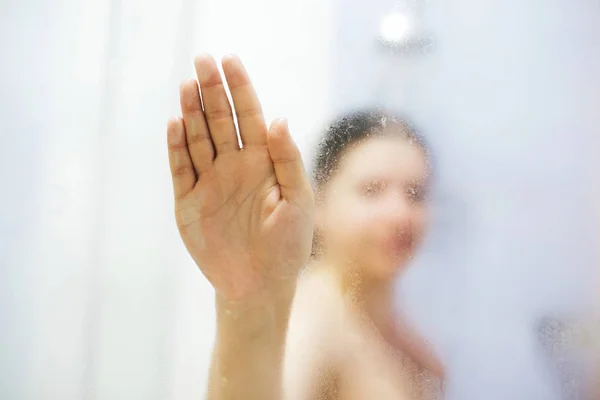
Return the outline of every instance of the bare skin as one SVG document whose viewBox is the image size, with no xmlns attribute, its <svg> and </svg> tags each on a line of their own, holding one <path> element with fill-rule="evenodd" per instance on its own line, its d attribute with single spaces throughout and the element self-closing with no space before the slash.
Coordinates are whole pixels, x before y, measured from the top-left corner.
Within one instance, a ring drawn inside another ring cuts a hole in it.
<svg viewBox="0 0 600 400">
<path fill-rule="evenodd" d="M 596 357 L 595 370 L 593 371 L 594 377 L 591 390 L 591 400 L 600 400 L 600 264 L 597 268 L 596 279 L 596 290 L 597 296 L 596 294 L 597 309 L 595 317 L 596 323 L 595 335 L 598 339 L 597 342 L 595 355 Z M 596 204 L 600 204 L 600 193 L 597 192 L 596 198 L 597 200 Z M 600 210 L 597 214 L 597 221 L 600 222 Z"/>
<path fill-rule="evenodd" d="M 207 397 L 212 400 L 247 399 L 281 399 L 281 366 L 284 340 L 298 271 L 309 260 L 314 222 L 314 196 L 305 173 L 301 157 L 284 121 L 276 121 L 267 129 L 259 102 L 246 72 L 238 58 L 231 56 L 224 58 L 222 63 L 226 81 L 233 99 L 233 108 L 227 99 L 225 87 L 214 60 L 208 56 L 198 56 L 195 61 L 197 80 L 186 81 L 180 86 L 182 118 L 171 118 L 168 125 L 168 146 L 174 193 L 176 222 L 185 246 L 194 260 L 216 291 L 217 335 Z M 239 147 L 233 112 L 237 117 L 243 150 Z"/>
<path fill-rule="evenodd" d="M 444 369 L 437 359 L 423 344 L 422 338 L 404 321 L 398 319 L 394 313 L 378 301 L 377 308 L 382 312 L 377 316 L 369 313 L 361 302 L 340 290 L 336 291 L 336 277 L 322 265 L 314 265 L 304 273 L 300 280 L 293 306 L 286 349 L 285 369 L 285 398 L 289 400 L 331 400 L 335 399 L 358 400 L 373 398 L 382 399 L 421 399 L 440 392 L 439 386 L 435 388 L 423 381 L 425 376 L 441 378 Z"/>
<path fill-rule="evenodd" d="M 593 375 L 590 391 L 589 389 L 590 395 L 590 400 L 600 400 L 600 341 L 598 339 L 595 351 L 595 364 L 592 377 Z M 596 328 L 596 335 L 600 334 L 600 329 Z"/>
<path fill-rule="evenodd" d="M 592 339 L 593 345 L 592 351 L 594 355 L 594 363 L 592 373 L 592 377 L 589 389 L 588 390 L 590 400 L 600 400 L 600 264 L 596 269 L 596 295 L 595 299 L 597 305 L 591 317 L 591 321 L 589 331 L 589 335 Z M 600 222 L 600 209 L 596 209 L 596 219 L 599 224 Z M 600 204 L 600 192 L 596 191 L 596 204 Z"/>
<path fill-rule="evenodd" d="M 213 58 L 201 55 L 195 61 L 197 79 L 184 82 L 180 87 L 182 117 L 169 120 L 168 133 L 169 158 L 173 182 L 177 227 L 188 251 L 216 291 L 217 334 L 210 374 L 208 396 L 209 400 L 250 399 L 282 399 L 282 363 L 287 328 L 299 270 L 308 262 L 311 250 L 315 208 L 314 197 L 299 153 L 284 121 L 276 121 L 267 129 L 255 92 L 241 63 L 235 56 L 223 59 L 223 70 L 233 101 L 232 106 L 227 99 L 224 84 Z M 415 359 L 420 354 L 407 344 L 408 330 L 400 337 L 402 330 L 381 321 L 392 321 L 387 312 L 374 331 L 355 318 L 356 314 L 347 310 L 350 305 L 333 296 L 330 301 L 310 306 L 324 306 L 331 312 L 323 315 L 348 315 L 346 327 L 369 340 L 366 347 L 357 346 L 337 371 L 350 378 L 358 372 L 350 367 L 366 357 L 370 366 L 384 374 L 389 366 L 391 390 L 384 386 L 374 390 L 370 378 L 339 381 L 346 393 L 362 393 L 358 398 L 384 398 L 393 393 L 408 398 L 405 372 L 397 362 L 398 357 L 387 357 L 390 350 Z M 305 389 L 309 390 L 325 375 L 307 376 Z M 308 350 L 317 354 L 328 343 L 316 341 Z M 424 362 L 437 369 L 424 352 Z M 234 111 L 239 125 L 239 132 L 234 128 Z M 300 294 L 296 303 L 307 297 Z M 351 341 L 352 337 L 337 336 Z M 342 353 L 332 354 L 332 360 Z"/>
<path fill-rule="evenodd" d="M 417 248 L 427 224 L 427 203 L 414 194 L 424 185 L 428 172 L 421 149 L 410 144 L 402 137 L 391 135 L 368 139 L 348 150 L 325 187 L 320 187 L 321 195 L 316 208 L 317 224 L 321 233 L 321 256 L 304 271 L 299 282 L 291 316 L 285 363 L 285 395 L 289 400 L 336 399 L 350 400 L 381 399 L 430 399 L 440 392 L 439 381 L 443 380 L 444 368 L 405 318 L 400 318 L 393 307 L 393 291 L 396 280 Z"/>
</svg>

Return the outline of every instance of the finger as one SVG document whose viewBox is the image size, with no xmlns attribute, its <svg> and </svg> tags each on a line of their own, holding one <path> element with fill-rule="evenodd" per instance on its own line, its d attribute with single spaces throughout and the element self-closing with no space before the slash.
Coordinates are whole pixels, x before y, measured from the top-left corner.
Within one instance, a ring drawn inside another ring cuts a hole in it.
<svg viewBox="0 0 600 400">
<path fill-rule="evenodd" d="M 188 149 L 197 176 L 206 171 L 211 167 L 214 159 L 214 148 L 212 143 L 203 111 L 198 85 L 196 80 L 190 80 L 181 84 L 180 89 L 180 101 Z"/>
<path fill-rule="evenodd" d="M 289 200 L 293 200 L 307 187 L 308 182 L 299 151 L 289 132 L 287 121 L 283 120 L 277 120 L 271 124 L 268 134 L 268 148 L 274 167 L 276 177 L 281 189 L 282 196 Z"/>
<path fill-rule="evenodd" d="M 190 155 L 188 149 L 183 121 L 179 118 L 174 118 L 168 121 L 167 136 L 169 160 L 175 199 L 179 199 L 192 190 L 196 181 L 196 176 Z"/>
<path fill-rule="evenodd" d="M 267 145 L 267 140 L 266 135 L 267 129 L 262 111 L 261 105 L 255 92 L 254 88 L 242 63 L 237 56 L 226 56 L 222 63 L 223 69 L 232 98 L 240 132 L 241 140 L 243 146 L 261 145 Z"/>
<path fill-rule="evenodd" d="M 195 66 L 200 87 L 201 94 L 204 107 L 204 112 L 211 138 L 215 148 L 216 156 L 230 152 L 239 150 L 239 145 L 231 107 L 217 66 L 213 58 L 209 56 L 203 55 L 195 58 Z"/>
</svg>

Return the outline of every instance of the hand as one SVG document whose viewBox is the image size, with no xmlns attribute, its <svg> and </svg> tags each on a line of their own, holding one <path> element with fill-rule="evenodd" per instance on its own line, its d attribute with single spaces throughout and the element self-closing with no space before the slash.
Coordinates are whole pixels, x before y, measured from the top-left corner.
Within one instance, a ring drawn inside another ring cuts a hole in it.
<svg viewBox="0 0 600 400">
<path fill-rule="evenodd" d="M 237 57 L 229 56 L 223 59 L 222 66 L 237 118 L 242 147 L 240 148 L 232 111 L 221 76 L 213 58 L 209 56 L 199 56 L 194 60 L 198 81 L 192 80 L 182 83 L 180 90 L 182 117 L 169 120 L 168 131 L 169 160 L 174 190 L 176 222 L 185 246 L 196 263 L 218 293 L 226 299 L 235 301 L 248 299 L 296 279 L 297 273 L 310 257 L 314 219 L 314 196 L 303 166 L 300 153 L 291 136 L 286 122 L 281 120 L 275 122 L 267 129 L 259 102 L 245 69 Z"/>
</svg>

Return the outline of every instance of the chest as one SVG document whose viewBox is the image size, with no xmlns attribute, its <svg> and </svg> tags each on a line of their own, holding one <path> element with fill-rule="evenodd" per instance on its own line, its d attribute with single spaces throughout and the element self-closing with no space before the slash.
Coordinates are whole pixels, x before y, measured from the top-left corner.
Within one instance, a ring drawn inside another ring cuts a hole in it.
<svg viewBox="0 0 600 400">
<path fill-rule="evenodd" d="M 379 399 L 384 400 L 420 400 L 431 398 L 426 395 L 428 382 L 425 372 L 408 357 L 387 344 L 372 325 L 353 316 L 348 316 L 343 322 L 339 335 L 338 350 L 340 367 L 337 384 L 341 399 L 348 400 Z"/>
</svg>

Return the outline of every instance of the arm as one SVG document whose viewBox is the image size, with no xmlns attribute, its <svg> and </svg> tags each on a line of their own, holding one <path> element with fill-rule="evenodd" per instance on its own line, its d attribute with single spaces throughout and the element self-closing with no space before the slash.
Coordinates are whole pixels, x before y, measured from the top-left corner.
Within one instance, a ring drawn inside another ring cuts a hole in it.
<svg viewBox="0 0 600 400">
<path fill-rule="evenodd" d="M 394 341 L 397 348 L 401 349 L 419 365 L 424 369 L 428 370 L 443 381 L 445 378 L 445 368 L 441 361 L 420 334 L 402 318 L 397 322 Z"/>
<path fill-rule="evenodd" d="M 224 82 L 212 56 L 200 56 L 194 60 L 198 79 L 185 82 L 180 86 L 181 117 L 171 119 L 168 126 L 167 138 L 174 195 L 175 217 L 180 235 L 189 253 L 217 293 L 217 332 L 208 390 L 210 400 L 277 400 L 281 398 L 280 388 L 283 345 L 297 273 L 310 257 L 314 222 L 314 196 L 298 150 L 284 121 L 275 122 L 268 128 L 265 123 L 260 104 L 245 69 L 238 58 L 230 56 L 223 59 Z M 229 102 L 225 86 L 229 87 L 233 104 Z M 237 129 L 233 116 L 237 114 Z"/>
<path fill-rule="evenodd" d="M 229 302 L 218 295 L 216 301 L 217 333 L 209 379 L 208 400 L 250 399 L 272 399 L 276 400 L 281 398 L 281 375 L 284 345 L 291 300 L 294 292 L 293 287 L 290 286 L 277 296 L 271 295 L 250 303 Z"/>
<path fill-rule="evenodd" d="M 410 323 L 405 316 L 394 311 L 391 300 L 390 300 L 379 305 L 377 314 L 375 314 L 376 323 L 379 327 L 381 334 L 391 347 L 398 349 L 411 358 L 416 364 L 432 373 L 436 377 L 443 381 L 445 378 L 445 367 L 442 362 L 425 339 Z"/>
<path fill-rule="evenodd" d="M 591 337 L 592 347 L 591 351 L 592 357 L 592 370 L 590 375 L 590 379 L 588 383 L 587 393 L 589 400 L 600 400 L 600 321 L 595 323 L 594 322 L 590 323 L 589 334 Z"/>
<path fill-rule="evenodd" d="M 596 387 L 592 386 L 592 387 L 590 391 L 591 395 L 589 396 L 590 400 L 600 400 L 600 378 L 596 378 L 596 380 L 593 385 Z M 596 376 L 600 376 L 600 369 L 596 368 L 594 372 Z"/>
<path fill-rule="evenodd" d="M 593 363 L 591 367 L 591 374 L 587 376 L 590 379 L 586 382 L 586 386 L 584 389 L 585 395 L 585 399 L 592 400 L 600 400 L 600 348 L 595 348 L 597 349 L 592 349 L 593 355 Z"/>
<path fill-rule="evenodd" d="M 592 383 L 588 391 L 590 393 L 589 400 L 600 400 L 600 338 L 597 337 L 600 335 L 600 263 L 596 267 L 596 286 L 595 284 L 596 292 L 595 300 L 596 306 L 592 317 L 592 321 L 599 321 L 595 324 L 592 322 L 592 334 L 596 334 L 597 342 L 594 351 L 594 363 L 592 373 Z M 600 205 L 600 189 L 596 189 L 595 204 Z M 600 207 L 596 207 L 596 221 L 600 226 Z M 597 184 L 595 188 L 599 188 Z M 598 244 L 600 248 L 600 243 L 598 243 Z"/>
</svg>

